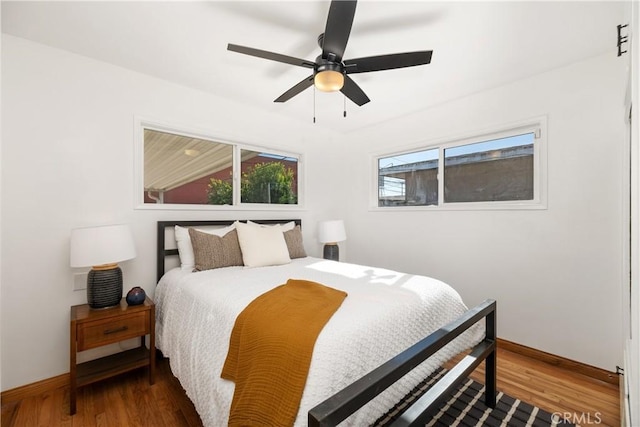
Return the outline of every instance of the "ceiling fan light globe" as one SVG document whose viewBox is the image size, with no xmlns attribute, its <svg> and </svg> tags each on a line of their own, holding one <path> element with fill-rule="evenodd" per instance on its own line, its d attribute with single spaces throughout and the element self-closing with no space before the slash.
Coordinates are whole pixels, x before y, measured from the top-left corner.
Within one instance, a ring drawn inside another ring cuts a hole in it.
<svg viewBox="0 0 640 427">
<path fill-rule="evenodd" d="M 332 70 L 327 70 L 316 73 L 314 80 L 314 84 L 317 89 L 321 91 L 328 92 L 332 92 L 341 90 L 344 84 L 344 76 L 341 72 Z"/>
</svg>

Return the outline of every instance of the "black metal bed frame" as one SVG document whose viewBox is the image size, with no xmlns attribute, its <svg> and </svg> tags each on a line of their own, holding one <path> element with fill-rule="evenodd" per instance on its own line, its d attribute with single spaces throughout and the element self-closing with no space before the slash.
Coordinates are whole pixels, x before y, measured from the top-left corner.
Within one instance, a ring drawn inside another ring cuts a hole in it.
<svg viewBox="0 0 640 427">
<path fill-rule="evenodd" d="M 335 426 L 370 401 L 406 374 L 477 322 L 484 318 L 486 326 L 485 338 L 479 343 L 422 396 L 402 412 L 400 416 L 392 425 L 393 427 L 423 425 L 435 412 L 440 404 L 448 398 L 456 386 L 460 383 L 481 363 L 486 360 L 485 373 L 485 405 L 495 409 L 496 398 L 496 300 L 485 300 L 484 302 L 469 310 L 459 318 L 441 328 L 348 386 L 312 409 L 308 413 L 308 427 L 327 426 Z"/>
<path fill-rule="evenodd" d="M 166 249 L 165 244 L 165 237 L 166 229 L 177 225 L 182 227 L 215 226 L 229 226 L 237 220 L 179 220 L 177 221 L 157 221 L 157 251 L 156 255 L 157 273 L 157 277 L 156 282 L 158 282 L 165 273 L 165 258 L 168 256 L 178 256 L 178 249 Z M 292 222 L 301 226 L 302 223 L 300 219 L 276 220 L 255 220 L 251 219 L 250 221 L 261 224 L 282 224 Z M 238 220 L 245 223 L 248 220 Z"/>
<path fill-rule="evenodd" d="M 485 338 L 452 368 L 422 396 L 402 412 L 392 425 L 394 427 L 419 425 L 433 416 L 439 405 L 447 399 L 456 386 L 462 382 L 479 364 L 485 361 L 485 404 L 492 409 L 496 404 L 496 301 L 489 299 L 466 312 L 462 316 L 436 331 L 311 409 L 308 413 L 308 427 L 325 427 L 337 425 L 363 406 L 443 347 L 478 322 L 485 318 Z M 165 244 L 166 228 L 177 225 L 186 227 L 195 226 L 229 226 L 236 220 L 182 220 L 178 221 L 157 221 L 157 282 L 165 272 L 165 257 L 178 255 L 178 249 L 166 249 Z M 293 222 L 301 226 L 301 219 L 287 220 L 250 220 L 262 224 L 271 224 Z"/>
</svg>

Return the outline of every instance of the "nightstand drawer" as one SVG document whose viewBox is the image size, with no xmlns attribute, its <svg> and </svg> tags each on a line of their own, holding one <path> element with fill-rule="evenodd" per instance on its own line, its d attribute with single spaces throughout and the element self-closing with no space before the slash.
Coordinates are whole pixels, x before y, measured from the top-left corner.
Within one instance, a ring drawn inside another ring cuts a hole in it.
<svg viewBox="0 0 640 427">
<path fill-rule="evenodd" d="M 78 325 L 77 336 L 77 351 L 81 351 L 113 343 L 140 336 L 149 333 L 149 311 L 145 311 L 114 319 L 105 319 L 98 321 L 82 323 Z"/>
</svg>

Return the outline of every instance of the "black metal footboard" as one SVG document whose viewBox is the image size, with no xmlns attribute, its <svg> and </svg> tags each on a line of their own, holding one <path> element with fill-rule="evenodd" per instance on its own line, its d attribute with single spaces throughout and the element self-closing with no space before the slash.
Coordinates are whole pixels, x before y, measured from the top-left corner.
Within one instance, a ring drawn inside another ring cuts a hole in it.
<svg viewBox="0 0 640 427">
<path fill-rule="evenodd" d="M 406 426 L 422 424 L 433 415 L 439 404 L 449 398 L 451 391 L 469 375 L 482 361 L 486 360 L 485 373 L 485 404 L 494 409 L 496 402 L 496 300 L 487 300 L 477 306 L 469 310 L 459 318 L 436 331 L 310 410 L 308 414 L 308 423 L 309 427 L 324 426 L 335 426 L 359 409 L 413 369 L 477 322 L 485 318 L 486 327 L 485 338 L 467 355 L 443 376 L 430 390 L 408 407 L 391 426 Z"/>
</svg>

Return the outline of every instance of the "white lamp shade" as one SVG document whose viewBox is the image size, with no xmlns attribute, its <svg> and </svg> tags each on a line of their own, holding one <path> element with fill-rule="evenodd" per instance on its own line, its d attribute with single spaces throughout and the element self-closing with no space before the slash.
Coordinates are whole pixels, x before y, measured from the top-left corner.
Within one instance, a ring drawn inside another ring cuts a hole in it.
<svg viewBox="0 0 640 427">
<path fill-rule="evenodd" d="M 318 240 L 322 243 L 334 243 L 346 240 L 346 234 L 343 220 L 332 220 L 328 221 L 324 221 L 319 223 L 318 228 Z"/>
<path fill-rule="evenodd" d="M 116 263 L 128 260 L 136 257 L 136 252 L 132 234 L 128 225 L 123 224 L 115 225 L 81 228 L 73 229 L 71 233 L 70 248 L 70 267 L 80 267 L 97 266 Z"/>
</svg>

